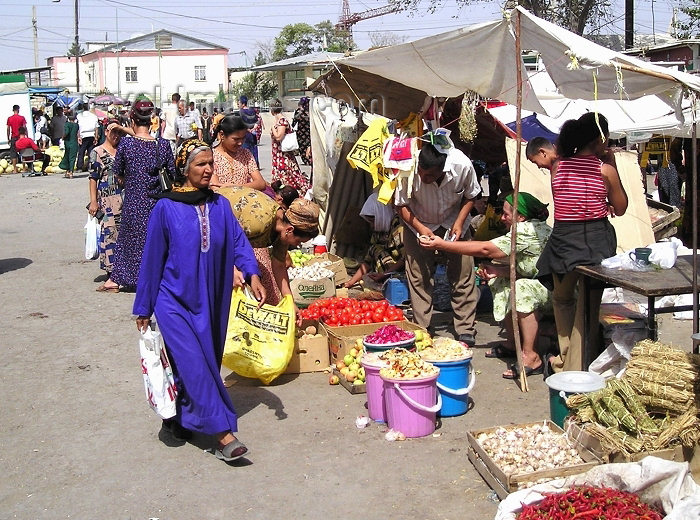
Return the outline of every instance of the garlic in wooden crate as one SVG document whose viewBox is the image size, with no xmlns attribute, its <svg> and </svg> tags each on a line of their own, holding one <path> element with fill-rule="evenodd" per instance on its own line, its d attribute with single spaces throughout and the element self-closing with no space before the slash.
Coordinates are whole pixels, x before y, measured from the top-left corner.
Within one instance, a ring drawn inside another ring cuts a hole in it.
<svg viewBox="0 0 700 520">
<path fill-rule="evenodd" d="M 483 432 L 477 435 L 476 439 L 485 451 L 506 475 L 515 474 L 529 473 L 561 467 L 580 464 L 584 462 L 564 434 L 551 431 L 546 423 L 530 425 L 530 426 L 507 428 L 500 427 L 490 432 Z"/>
</svg>

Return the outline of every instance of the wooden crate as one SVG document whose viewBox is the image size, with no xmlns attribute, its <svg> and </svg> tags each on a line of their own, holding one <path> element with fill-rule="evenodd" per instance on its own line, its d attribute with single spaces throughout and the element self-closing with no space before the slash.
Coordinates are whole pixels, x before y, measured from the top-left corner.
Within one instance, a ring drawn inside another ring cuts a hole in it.
<svg viewBox="0 0 700 520">
<path fill-rule="evenodd" d="M 673 225 L 676 220 L 681 217 L 679 209 L 671 205 L 650 199 L 647 199 L 647 205 L 650 211 L 660 212 L 665 215 L 655 221 L 652 221 L 652 229 L 656 241 L 672 236 L 676 234 L 676 229 Z"/>
<path fill-rule="evenodd" d="M 583 473 L 600 464 L 601 460 L 589 450 L 580 444 L 574 445 L 585 463 L 528 473 L 507 475 L 484 450 L 476 439 L 481 433 L 491 433 L 500 427 L 493 427 L 467 433 L 468 447 L 467 451 L 468 457 L 478 472 L 502 500 L 509 494 L 529 484 L 533 484 L 541 480 L 551 480 L 577 474 Z M 547 419 L 547 424 L 552 431 L 564 434 L 563 430 Z M 530 426 L 541 422 L 502 426 L 507 429 Z"/>
<path fill-rule="evenodd" d="M 652 456 L 663 459 L 672 461 L 681 462 L 690 460 L 687 451 L 680 444 L 672 447 L 656 450 L 639 452 L 627 455 L 623 453 L 610 453 L 604 449 L 599 439 L 587 431 L 585 425 L 581 425 L 567 418 L 565 424 L 566 430 L 575 445 L 580 445 L 593 453 L 600 459 L 605 462 L 612 463 L 617 463 L 636 462 L 648 456 Z"/>
<path fill-rule="evenodd" d="M 366 393 L 366 384 L 364 383 L 360 385 L 355 385 L 347 381 L 344 376 L 340 372 L 340 371 L 333 367 L 333 374 L 338 376 L 340 381 L 340 385 L 342 386 L 352 394 L 357 394 Z"/>
</svg>

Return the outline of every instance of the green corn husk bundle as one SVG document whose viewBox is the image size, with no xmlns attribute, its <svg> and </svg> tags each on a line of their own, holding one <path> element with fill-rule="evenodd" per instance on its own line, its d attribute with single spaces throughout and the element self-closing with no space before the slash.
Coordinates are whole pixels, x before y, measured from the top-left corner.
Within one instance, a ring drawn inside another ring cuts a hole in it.
<svg viewBox="0 0 700 520">
<path fill-rule="evenodd" d="M 613 430 L 608 429 L 602 425 L 595 422 L 590 423 L 585 425 L 585 431 L 595 438 L 599 440 L 603 449 L 609 453 L 621 452 L 628 455 L 629 453 L 621 439 L 612 433 Z"/>
<path fill-rule="evenodd" d="M 608 382 L 608 387 L 622 398 L 626 407 L 634 419 L 638 430 L 643 433 L 656 433 L 660 430 L 658 427 L 647 413 L 643 405 L 634 391 L 626 381 L 622 380 L 613 379 Z"/>
<path fill-rule="evenodd" d="M 637 453 L 644 450 L 646 447 L 644 442 L 638 438 L 628 434 L 620 430 L 614 430 L 610 432 L 624 447 L 626 451 L 630 453 Z"/>
<path fill-rule="evenodd" d="M 619 426 L 619 422 L 615 415 L 612 414 L 604 405 L 602 399 L 606 393 L 606 389 L 602 389 L 588 394 L 589 401 L 600 423 L 610 428 L 616 428 Z"/>
<path fill-rule="evenodd" d="M 600 398 L 603 405 L 625 429 L 634 434 L 638 432 L 636 421 L 628 410 L 623 402 L 610 388 L 606 388 Z"/>
<path fill-rule="evenodd" d="M 596 418 L 595 412 L 591 406 L 587 405 L 579 408 L 576 411 L 576 415 L 580 421 L 585 422 L 594 422 Z"/>
</svg>

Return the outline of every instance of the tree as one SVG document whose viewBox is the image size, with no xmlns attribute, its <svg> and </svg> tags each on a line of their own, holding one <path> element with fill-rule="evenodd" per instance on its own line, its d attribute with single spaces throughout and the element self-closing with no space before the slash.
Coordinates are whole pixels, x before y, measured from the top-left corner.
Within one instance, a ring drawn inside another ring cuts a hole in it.
<svg viewBox="0 0 700 520">
<path fill-rule="evenodd" d="M 684 0 L 684 1 L 679 10 L 686 18 L 675 23 L 677 33 L 676 37 L 680 39 L 688 39 L 700 36 L 700 0 Z"/>
<path fill-rule="evenodd" d="M 396 45 L 403 43 L 407 40 L 407 36 L 403 35 L 399 35 L 395 33 L 389 32 L 370 32 L 369 35 L 371 47 L 375 48 L 380 47 L 384 47 Z"/>
<path fill-rule="evenodd" d="M 86 53 L 82 46 L 78 45 L 77 48 L 77 53 L 76 50 L 76 45 L 74 41 L 73 43 L 69 49 L 68 48 L 67 55 L 68 57 L 79 56 L 80 56 Z"/>
<path fill-rule="evenodd" d="M 582 36 L 587 27 L 592 30 L 588 32 L 597 32 L 597 27 L 601 26 L 603 21 L 611 20 L 611 0 L 506 0 L 504 8 L 509 9 L 516 5 L 520 5 L 535 15 L 565 28 Z M 426 5 L 427 12 L 433 12 L 445 4 L 447 0 L 389 0 L 390 4 L 399 5 L 404 9 L 417 13 L 420 5 Z M 466 6 L 475 4 L 479 0 L 456 0 L 457 5 Z"/>
<path fill-rule="evenodd" d="M 310 25 L 305 23 L 289 24 L 283 27 L 279 35 L 275 38 L 274 43 L 273 61 L 278 61 L 283 59 L 312 53 L 315 49 L 316 30 Z"/>
<path fill-rule="evenodd" d="M 327 20 L 312 26 L 305 23 L 292 24 L 285 26 L 274 40 L 272 53 L 270 57 L 272 61 L 277 61 L 292 57 L 300 56 L 323 50 L 330 52 L 343 52 L 356 48 L 355 44 L 350 40 L 349 45 L 345 35 L 335 30 L 334 24 Z"/>
<path fill-rule="evenodd" d="M 273 74 L 269 72 L 250 72 L 239 81 L 232 84 L 231 89 L 235 98 L 245 95 L 248 97 L 250 102 L 256 101 L 262 103 L 271 99 L 277 95 L 277 86 Z"/>
</svg>

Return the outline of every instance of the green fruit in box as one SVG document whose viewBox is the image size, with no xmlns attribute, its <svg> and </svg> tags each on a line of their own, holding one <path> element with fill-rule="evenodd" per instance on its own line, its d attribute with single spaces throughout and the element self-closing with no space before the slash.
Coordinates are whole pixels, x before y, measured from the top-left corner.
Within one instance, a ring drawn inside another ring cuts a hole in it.
<svg viewBox="0 0 700 520">
<path fill-rule="evenodd" d="M 358 363 L 353 361 L 348 367 L 350 370 L 357 373 L 360 369 L 361 368 L 359 364 Z"/>
<path fill-rule="evenodd" d="M 362 379 L 364 382 L 365 376 L 365 371 L 364 367 L 360 367 L 358 371 L 358 378 Z"/>
<path fill-rule="evenodd" d="M 344 356 L 343 361 L 345 364 L 348 367 L 354 363 L 355 363 L 355 360 L 353 356 L 349 354 L 348 354 Z"/>
<path fill-rule="evenodd" d="M 356 379 L 353 382 L 353 386 L 357 386 L 361 385 L 365 383 L 364 380 Z"/>
</svg>

